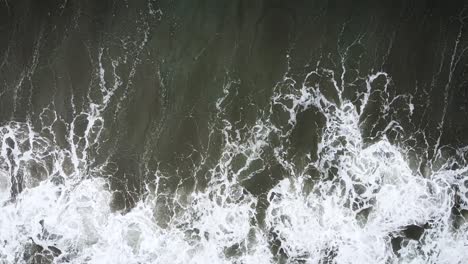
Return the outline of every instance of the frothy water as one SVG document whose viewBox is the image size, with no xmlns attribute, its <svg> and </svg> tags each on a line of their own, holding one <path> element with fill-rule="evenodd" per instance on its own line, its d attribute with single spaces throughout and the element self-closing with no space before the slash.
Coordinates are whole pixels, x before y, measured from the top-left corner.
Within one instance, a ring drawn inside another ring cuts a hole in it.
<svg viewBox="0 0 468 264">
<path fill-rule="evenodd" d="M 276 127 L 267 118 L 257 120 L 253 128 L 235 132 L 227 119 L 222 120 L 224 137 L 221 157 L 210 173 L 211 177 L 206 189 L 189 194 L 187 203 L 180 201 L 181 208 L 164 228 L 158 225 L 155 218 L 158 213 L 156 198 L 159 194 L 159 188 L 149 191 L 149 195 L 127 213 L 113 212 L 110 207 L 112 193 L 106 180 L 100 177 L 90 177 L 85 169 L 80 169 L 78 157 L 86 158 L 86 154 L 78 155 L 72 151 L 61 149 L 45 138 L 34 132 L 28 123 L 10 123 L 0 128 L 2 141 L 1 197 L 0 230 L 2 235 L 1 260 L 5 263 L 32 262 L 46 259 L 62 263 L 274 263 L 271 245 L 277 243 L 278 251 L 288 263 L 385 263 L 397 261 L 405 263 L 461 263 L 467 258 L 468 226 L 465 220 L 456 220 L 451 211 L 457 201 L 461 209 L 467 209 L 467 168 L 452 170 L 440 169 L 425 177 L 410 168 L 404 148 L 393 145 L 384 137 L 368 145 L 364 144 L 360 130 L 360 114 L 366 106 L 368 94 L 364 94 L 362 107 L 358 108 L 347 100 L 336 103 L 329 101 L 320 91 L 319 87 L 309 87 L 304 84 L 296 93 L 277 93 L 272 97 L 271 105 L 280 104 L 289 115 L 288 124 L 294 127 L 297 113 L 315 107 L 324 115 L 326 122 L 316 155 L 318 159 L 306 165 L 315 167 L 319 174 L 316 178 L 306 173 L 294 174 L 295 164 L 282 158 L 282 144 L 276 148 L 276 158 L 289 169 L 285 178 L 268 191 L 264 225 L 257 222 L 257 198 L 240 185 L 242 171 L 250 168 L 253 161 L 261 158 L 262 149 L 268 145 L 268 139 L 273 133 L 285 141 L 290 130 Z M 419 240 L 402 238 L 398 252 L 392 248 L 392 242 L 410 225 L 426 226 Z M 246 157 L 240 169 L 233 169 L 233 158 L 239 155 Z M 389 78 L 384 72 L 368 77 L 367 86 L 371 86 L 377 75 Z M 49 246 L 60 248 L 61 254 L 55 258 Z M 225 97 L 218 100 L 219 119 Z M 41 253 L 30 249 L 35 245 L 43 248 Z M 12 195 L 10 190 L 23 189 Z M 231 93 L 226 86 L 225 95 Z"/>
<path fill-rule="evenodd" d="M 120 151 L 112 142 L 112 137 L 131 137 L 119 131 L 112 136 L 112 130 L 119 126 L 119 117 L 133 108 L 126 101 L 139 91 L 133 89 L 139 65 L 146 63 L 142 58 L 151 40 L 151 22 L 137 20 L 139 37 L 137 41 L 121 40 L 125 56 L 116 56 L 111 48 L 99 48 L 91 65 L 94 81 L 80 98 L 71 93 L 69 113 L 60 112 L 55 102 L 19 121 L 14 118 L 2 123 L 0 133 L 0 263 L 336 263 L 466 263 L 468 258 L 468 167 L 465 159 L 468 148 L 441 144 L 442 132 L 427 136 L 424 131 L 407 129 L 417 122 L 413 114 L 421 108 L 412 92 L 397 94 L 392 75 L 384 70 L 359 71 L 361 55 L 355 56 L 357 46 L 362 47 L 361 36 L 345 48 L 338 43 L 340 61 L 329 64 L 323 56 L 307 64 L 307 73 L 293 74 L 292 56 L 288 51 L 283 77 L 274 83 L 270 93 L 262 93 L 265 105 L 255 104 L 254 95 L 245 96 L 240 89 L 241 81 L 227 74 L 216 94 L 205 135 L 200 136 L 199 146 L 189 146 L 190 151 L 182 160 L 189 163 L 189 177 L 184 178 L 183 169 L 164 170 L 164 161 L 152 162 L 146 148 L 138 167 L 144 174 L 138 194 L 129 188 L 132 175 L 119 178 L 113 153 Z M 463 29 L 463 22 L 452 48 L 445 90 L 445 104 L 439 126 L 440 132 L 444 129 L 452 75 L 465 50 L 459 47 Z M 157 73 L 162 88 L 158 96 L 163 114 L 178 110 L 169 101 L 179 101 L 165 85 L 175 80 L 166 80 L 160 69 Z M 144 128 L 159 137 L 170 118 L 170 114 Z M 113 207 L 118 193 L 124 193 L 133 199 L 131 206 Z M 163 11 L 155 9 L 156 2 L 148 1 L 148 17 L 160 22 Z M 424 148 L 412 141 L 425 142 Z M 187 117 L 171 116 L 175 121 Z M 194 131 L 185 132 L 198 135 L 204 132 Z M 204 124 L 200 121 L 194 127 L 198 128 Z M 136 117 L 147 118 L 143 112 Z"/>
</svg>

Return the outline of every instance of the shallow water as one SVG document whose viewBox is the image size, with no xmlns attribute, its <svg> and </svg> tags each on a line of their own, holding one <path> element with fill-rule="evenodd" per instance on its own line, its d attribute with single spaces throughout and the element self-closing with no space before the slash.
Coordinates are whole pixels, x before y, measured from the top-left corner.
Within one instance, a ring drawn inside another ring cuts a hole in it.
<svg viewBox="0 0 468 264">
<path fill-rule="evenodd" d="M 378 263 L 465 263 L 468 258 L 468 121 L 467 69 L 468 57 L 468 5 L 461 1 L 404 1 L 388 3 L 373 1 L 165 1 L 66 1 L 5 1 L 0 2 L 0 263 Z"/>
</svg>

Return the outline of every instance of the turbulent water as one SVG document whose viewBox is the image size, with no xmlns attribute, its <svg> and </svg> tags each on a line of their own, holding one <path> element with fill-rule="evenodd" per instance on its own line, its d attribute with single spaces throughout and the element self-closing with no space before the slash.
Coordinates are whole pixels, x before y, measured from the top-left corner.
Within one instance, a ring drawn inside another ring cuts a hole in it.
<svg viewBox="0 0 468 264">
<path fill-rule="evenodd" d="M 99 0 L 67 1 L 4 0 L 0 2 L 0 263 L 340 263 L 468 263 L 468 5 L 462 1 L 265 1 Z"/>
</svg>

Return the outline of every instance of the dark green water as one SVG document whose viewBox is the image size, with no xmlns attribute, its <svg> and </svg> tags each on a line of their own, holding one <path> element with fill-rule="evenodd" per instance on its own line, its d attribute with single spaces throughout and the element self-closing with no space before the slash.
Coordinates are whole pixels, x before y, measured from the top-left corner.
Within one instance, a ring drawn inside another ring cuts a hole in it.
<svg viewBox="0 0 468 264">
<path fill-rule="evenodd" d="M 0 212 L 0 263 L 67 263 L 396 263 L 463 263 L 466 259 L 467 225 L 464 219 L 467 207 L 468 81 L 468 5 L 463 1 L 219 1 L 152 1 L 51 1 L 2 0 L 0 4 L 0 194 L 5 202 Z M 45 249 L 35 250 L 36 245 L 59 247 L 62 252 L 56 256 Z M 46 229 L 58 236 L 53 238 L 38 235 Z"/>
</svg>

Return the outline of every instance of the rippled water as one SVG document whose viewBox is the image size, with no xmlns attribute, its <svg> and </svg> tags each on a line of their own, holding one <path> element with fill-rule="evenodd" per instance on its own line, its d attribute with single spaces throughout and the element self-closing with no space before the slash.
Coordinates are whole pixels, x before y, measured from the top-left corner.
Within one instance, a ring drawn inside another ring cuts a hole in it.
<svg viewBox="0 0 468 264">
<path fill-rule="evenodd" d="M 468 93 L 468 25 L 468 6 L 463 2 L 405 1 L 386 3 L 374 1 L 174 1 L 170 0 L 100 1 L 50 1 L 4 0 L 0 6 L 0 263 L 401 263 L 467 263 L 468 255 Z"/>
</svg>

